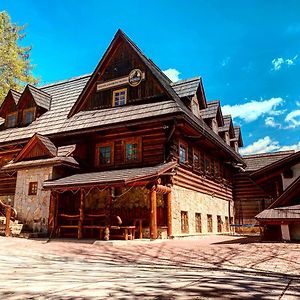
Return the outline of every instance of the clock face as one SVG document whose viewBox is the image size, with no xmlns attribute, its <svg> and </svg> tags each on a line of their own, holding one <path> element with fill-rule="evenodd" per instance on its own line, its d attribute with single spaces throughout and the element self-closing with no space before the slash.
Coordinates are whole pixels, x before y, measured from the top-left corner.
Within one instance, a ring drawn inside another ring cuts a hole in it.
<svg viewBox="0 0 300 300">
<path fill-rule="evenodd" d="M 134 87 L 134 86 L 138 86 L 141 82 L 143 79 L 143 74 L 141 70 L 139 69 L 135 69 L 131 71 L 128 77 L 128 81 L 130 85 Z"/>
</svg>

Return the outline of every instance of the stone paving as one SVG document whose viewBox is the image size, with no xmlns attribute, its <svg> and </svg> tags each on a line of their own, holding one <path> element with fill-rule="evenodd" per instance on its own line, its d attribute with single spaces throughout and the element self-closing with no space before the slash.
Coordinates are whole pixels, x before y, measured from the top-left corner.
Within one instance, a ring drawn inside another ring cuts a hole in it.
<svg viewBox="0 0 300 300">
<path fill-rule="evenodd" d="M 46 240 L 32 240 L 0 237 L 0 299 L 187 299 L 300 299 L 300 244 L 274 243 L 262 243 L 252 238 L 225 236 L 203 236 L 203 237 L 157 242 L 133 242 L 110 244 L 105 242 L 94 245 L 89 241 L 82 242 L 61 240 L 53 240 L 47 243 Z"/>
</svg>

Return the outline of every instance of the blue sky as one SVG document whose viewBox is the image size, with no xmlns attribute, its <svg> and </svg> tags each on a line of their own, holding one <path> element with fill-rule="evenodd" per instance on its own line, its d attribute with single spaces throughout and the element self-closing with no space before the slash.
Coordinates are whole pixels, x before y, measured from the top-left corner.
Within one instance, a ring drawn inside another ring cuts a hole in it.
<svg viewBox="0 0 300 300">
<path fill-rule="evenodd" d="M 234 1 L 213 0 L 183 1 L 150 1 L 144 3 L 140 1 L 98 1 L 94 0 L 78 1 L 59 0 L 43 1 L 28 0 L 24 1 L 0 0 L 0 10 L 7 10 L 13 21 L 19 24 L 27 24 L 26 37 L 22 43 L 32 46 L 31 60 L 36 66 L 33 73 L 41 78 L 41 83 L 47 83 L 92 72 L 119 27 L 163 70 L 174 69 L 168 72 L 172 78 L 182 79 L 200 75 L 203 79 L 204 86 L 208 100 L 220 99 L 225 113 L 232 113 L 235 124 L 241 125 L 245 147 L 244 153 L 294 149 L 300 150 L 300 0 Z"/>
</svg>

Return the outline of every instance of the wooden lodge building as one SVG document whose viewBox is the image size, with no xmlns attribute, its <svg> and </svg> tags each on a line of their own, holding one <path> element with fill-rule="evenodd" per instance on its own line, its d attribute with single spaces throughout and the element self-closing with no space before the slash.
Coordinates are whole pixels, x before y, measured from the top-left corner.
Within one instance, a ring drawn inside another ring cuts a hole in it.
<svg viewBox="0 0 300 300">
<path fill-rule="evenodd" d="M 243 172 L 251 159 L 239 155 L 238 150 L 243 144 L 240 128 L 234 126 L 230 116 L 222 116 L 220 101 L 207 101 L 200 76 L 172 83 L 164 74 L 123 32 L 119 30 L 92 74 L 40 87 L 27 86 L 21 94 L 10 89 L 0 108 L 0 116 L 3 120 L 0 132 L 0 196 L 10 198 L 18 218 L 27 230 L 46 233 L 53 237 L 97 238 L 104 239 L 122 238 L 129 239 L 147 237 L 152 239 L 187 235 L 230 232 L 230 224 L 255 222 L 254 216 L 268 205 L 271 198 L 263 194 L 256 180 L 269 182 L 274 179 L 259 172 Z M 255 202 L 259 207 L 248 205 L 252 190 L 252 183 L 255 187 Z M 276 197 L 285 189 L 275 184 Z"/>
</svg>

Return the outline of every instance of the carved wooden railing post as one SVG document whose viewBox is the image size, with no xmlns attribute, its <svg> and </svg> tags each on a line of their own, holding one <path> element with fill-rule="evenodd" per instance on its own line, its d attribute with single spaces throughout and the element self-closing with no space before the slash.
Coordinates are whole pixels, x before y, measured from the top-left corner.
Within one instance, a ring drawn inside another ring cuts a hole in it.
<svg viewBox="0 0 300 300">
<path fill-rule="evenodd" d="M 6 209 L 6 221 L 5 232 L 5 236 L 7 237 L 11 235 L 10 224 L 11 214 L 12 210 L 11 206 L 8 206 L 7 204 Z"/>
<path fill-rule="evenodd" d="M 84 213 L 84 200 L 85 194 L 83 189 L 80 189 L 80 200 L 79 215 L 78 232 L 78 239 L 82 239 L 83 235 L 83 231 Z"/>
<path fill-rule="evenodd" d="M 172 195 L 171 191 L 167 193 L 167 224 L 168 228 L 167 229 L 167 233 L 168 237 L 172 236 Z"/>
<path fill-rule="evenodd" d="M 153 186 L 150 191 L 150 239 L 157 239 L 157 203 L 156 190 L 156 186 Z"/>
</svg>

